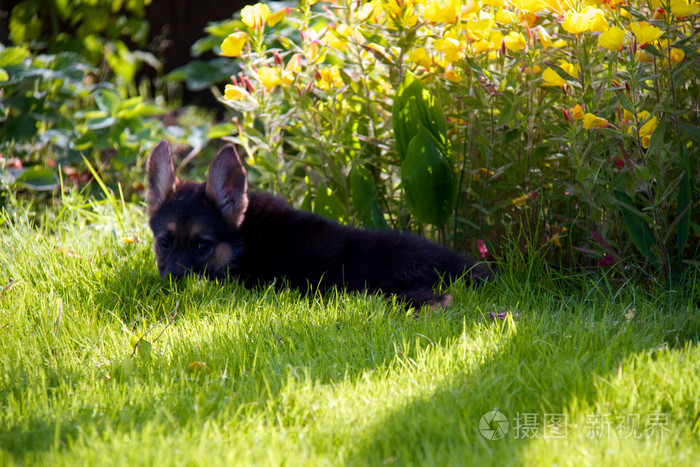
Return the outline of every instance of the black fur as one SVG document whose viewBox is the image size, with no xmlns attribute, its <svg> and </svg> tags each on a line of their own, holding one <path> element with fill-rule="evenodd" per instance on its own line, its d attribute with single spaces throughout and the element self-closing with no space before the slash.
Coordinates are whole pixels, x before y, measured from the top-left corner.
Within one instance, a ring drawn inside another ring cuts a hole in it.
<svg viewBox="0 0 700 467">
<path fill-rule="evenodd" d="M 336 286 L 355 291 L 365 290 L 395 295 L 417 305 L 448 305 L 452 297 L 434 294 L 433 289 L 442 279 L 449 281 L 465 276 L 468 281 L 480 282 L 494 277 L 489 269 L 466 256 L 416 236 L 389 231 L 368 231 L 343 226 L 311 213 L 294 209 L 283 200 L 266 193 L 248 193 L 245 186 L 241 188 L 241 177 L 245 172 L 233 147 L 229 146 L 221 151 L 211 166 L 208 183 L 198 184 L 176 180 L 170 190 L 152 186 L 149 195 L 150 224 L 155 237 L 155 248 L 160 274 L 179 277 L 190 271 L 211 277 L 234 276 L 248 286 L 278 281 L 308 293 L 310 287 L 326 288 Z M 154 185 L 151 175 L 172 162 L 163 153 L 163 147 L 155 149 L 148 162 L 149 184 Z M 214 174 L 214 170 L 226 170 L 227 177 Z"/>
</svg>

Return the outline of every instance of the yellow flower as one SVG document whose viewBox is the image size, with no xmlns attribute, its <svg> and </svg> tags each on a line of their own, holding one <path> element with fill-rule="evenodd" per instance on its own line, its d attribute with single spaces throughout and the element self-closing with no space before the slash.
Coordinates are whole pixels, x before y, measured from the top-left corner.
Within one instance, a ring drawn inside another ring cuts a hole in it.
<svg viewBox="0 0 700 467">
<path fill-rule="evenodd" d="M 283 84 L 281 78 L 277 69 L 266 66 L 262 66 L 258 71 L 258 78 L 268 91 L 270 91 L 277 85 Z"/>
<path fill-rule="evenodd" d="M 336 66 L 332 66 L 330 67 L 318 70 L 316 79 L 316 83 L 318 88 L 324 90 L 329 90 L 334 88 L 338 88 L 343 86 L 343 81 L 340 72 L 339 68 Z"/>
<path fill-rule="evenodd" d="M 581 13 L 574 12 L 570 12 L 566 14 L 565 20 L 562 24 L 563 29 L 572 34 L 579 34 L 588 30 L 588 19 L 585 14 Z"/>
<path fill-rule="evenodd" d="M 640 44 L 643 45 L 656 40 L 663 35 L 663 31 L 656 27 L 651 25 L 643 21 L 638 22 L 634 22 L 630 23 L 630 29 L 633 33 Z"/>
<path fill-rule="evenodd" d="M 529 13 L 536 13 L 548 7 L 542 1 L 538 0 L 511 0 L 512 5 L 519 10 Z"/>
<path fill-rule="evenodd" d="M 671 13 L 675 16 L 680 18 L 685 17 L 692 15 L 697 15 L 700 11 L 700 6 L 697 2 L 689 3 L 685 0 L 671 0 Z"/>
<path fill-rule="evenodd" d="M 603 11 L 599 9 L 591 7 L 588 7 L 584 12 L 588 20 L 588 30 L 592 32 L 600 32 L 607 31 L 609 27 Z"/>
<path fill-rule="evenodd" d="M 637 114 L 637 119 L 641 124 L 638 134 L 644 148 L 648 148 L 650 143 L 650 138 L 658 125 L 658 120 L 656 116 L 650 117 L 651 114 L 647 111 L 642 111 Z M 635 132 L 637 127 L 634 123 L 632 114 L 628 112 L 625 112 L 625 119 L 633 122 L 628 131 L 628 133 L 633 135 Z"/>
<path fill-rule="evenodd" d="M 568 74 L 573 77 L 579 76 L 578 75 L 580 71 L 580 67 L 577 63 L 576 65 L 569 63 L 564 60 L 560 60 L 560 68 Z"/>
<path fill-rule="evenodd" d="M 533 198 L 532 192 L 528 192 L 519 197 L 512 200 L 512 204 L 519 207 L 525 206 L 525 204 Z"/>
<path fill-rule="evenodd" d="M 567 13 L 564 23 L 562 23 L 562 27 L 568 32 L 572 34 L 579 34 L 586 31 L 597 32 L 601 32 L 608 29 L 608 24 L 603 11 L 599 9 L 589 6 L 582 13 L 574 12 Z"/>
<path fill-rule="evenodd" d="M 432 64 L 432 60 L 428 54 L 425 48 L 419 48 L 413 50 L 409 55 L 408 60 L 416 64 L 425 68 L 429 68 Z"/>
<path fill-rule="evenodd" d="M 504 42 L 507 49 L 511 51 L 517 51 L 527 48 L 527 43 L 525 37 L 520 33 L 512 31 L 504 38 Z"/>
<path fill-rule="evenodd" d="M 456 82 L 460 82 L 463 80 L 463 76 L 454 70 L 454 69 L 451 63 L 445 70 L 445 79 L 446 77 L 449 81 Z"/>
<path fill-rule="evenodd" d="M 546 49 L 552 46 L 552 42 L 551 38 L 545 29 L 541 26 L 541 25 L 536 28 L 538 37 L 540 42 L 542 45 L 543 49 L 547 50 Z"/>
<path fill-rule="evenodd" d="M 683 50 L 676 48 L 672 48 L 670 52 L 670 58 L 671 64 L 675 66 L 683 60 L 685 56 L 685 52 Z"/>
<path fill-rule="evenodd" d="M 225 99 L 230 101 L 237 100 L 246 98 L 250 95 L 247 90 L 239 86 L 236 86 L 228 83 L 225 87 Z"/>
<path fill-rule="evenodd" d="M 461 59 L 462 52 L 463 50 L 463 46 L 458 39 L 454 37 L 456 35 L 452 34 L 451 37 L 446 37 L 443 39 L 438 39 L 434 41 L 433 46 L 436 50 L 443 53 L 446 61 L 451 62 L 456 61 Z"/>
<path fill-rule="evenodd" d="M 460 8 L 460 0 L 427 0 L 424 13 L 424 19 L 429 22 L 436 23 L 456 23 L 459 18 Z"/>
<path fill-rule="evenodd" d="M 274 13 L 270 14 L 267 19 L 267 22 L 268 26 L 272 27 L 274 26 L 280 21 L 284 18 L 289 11 L 289 8 L 282 8 Z"/>
<path fill-rule="evenodd" d="M 638 50 L 635 55 L 635 59 L 640 62 L 645 62 L 652 63 L 653 59 L 643 50 Z"/>
<path fill-rule="evenodd" d="M 598 39 L 598 44 L 602 47 L 607 49 L 611 51 L 619 51 L 622 49 L 625 35 L 624 31 L 616 26 L 613 26 L 606 31 L 601 33 Z"/>
<path fill-rule="evenodd" d="M 484 20 L 472 20 L 467 22 L 464 28 L 469 38 L 473 41 L 477 41 L 485 38 L 489 33 L 493 24 L 488 18 Z"/>
<path fill-rule="evenodd" d="M 351 28 L 344 24 L 340 24 L 334 29 L 329 29 L 323 38 L 323 42 L 327 45 L 338 50 L 344 50 L 349 46 L 347 38 L 352 34 Z"/>
<path fill-rule="evenodd" d="M 250 28 L 261 28 L 270 16 L 271 12 L 270 8 L 266 4 L 260 3 L 253 5 L 248 5 L 241 10 L 242 21 Z"/>
<path fill-rule="evenodd" d="M 301 54 L 297 53 L 290 59 L 281 75 L 281 84 L 285 86 L 289 86 L 293 82 L 296 75 L 301 69 Z"/>
<path fill-rule="evenodd" d="M 566 10 L 562 6 L 559 0 L 539 0 L 540 6 L 540 10 L 547 9 L 554 13 L 555 13 L 559 16 L 564 16 Z M 609 0 L 612 1 L 614 0 Z"/>
<path fill-rule="evenodd" d="M 240 55 L 245 44 L 247 40 L 247 34 L 241 31 L 238 31 L 231 34 L 222 42 L 221 47 L 221 55 L 229 57 L 236 57 Z"/>
<path fill-rule="evenodd" d="M 608 123 L 607 119 L 600 118 L 591 113 L 586 113 L 583 118 L 583 128 L 588 130 L 606 126 Z"/>
<path fill-rule="evenodd" d="M 566 82 L 557 72 L 550 68 L 547 68 L 543 71 L 542 75 L 544 82 L 543 84 L 547 86 L 561 86 L 566 84 Z"/>
<path fill-rule="evenodd" d="M 579 120 L 580 120 L 584 118 L 584 113 L 580 105 L 578 103 L 571 111 L 571 113 L 574 119 Z"/>
<path fill-rule="evenodd" d="M 504 8 L 499 8 L 495 16 L 496 22 L 500 24 L 508 24 L 515 23 L 516 19 L 513 13 L 508 10 Z"/>
</svg>

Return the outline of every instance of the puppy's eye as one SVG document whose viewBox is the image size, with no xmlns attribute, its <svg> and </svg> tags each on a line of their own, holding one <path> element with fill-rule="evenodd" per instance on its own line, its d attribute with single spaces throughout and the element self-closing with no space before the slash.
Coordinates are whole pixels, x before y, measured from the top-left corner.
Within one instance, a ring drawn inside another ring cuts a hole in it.
<svg viewBox="0 0 700 467">
<path fill-rule="evenodd" d="M 206 240 L 199 240 L 194 244 L 195 248 L 195 251 L 199 254 L 205 254 L 209 252 L 213 246 L 213 242 Z"/>
<path fill-rule="evenodd" d="M 170 249 L 171 247 L 171 243 L 169 238 L 167 237 L 162 237 L 157 240 L 157 243 L 160 250 L 166 251 Z"/>
</svg>

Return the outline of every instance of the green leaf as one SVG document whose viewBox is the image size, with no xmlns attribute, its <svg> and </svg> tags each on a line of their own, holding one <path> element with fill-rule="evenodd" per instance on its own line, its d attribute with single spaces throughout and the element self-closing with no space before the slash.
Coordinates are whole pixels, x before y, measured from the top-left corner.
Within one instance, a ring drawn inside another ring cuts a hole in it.
<svg viewBox="0 0 700 467">
<path fill-rule="evenodd" d="M 165 78 L 166 80 L 179 81 L 184 80 L 188 89 L 192 91 L 199 91 L 207 89 L 212 86 L 230 79 L 230 76 L 235 75 L 240 69 L 238 64 L 226 58 L 218 58 L 208 61 L 194 60 L 182 67 L 176 69 L 169 73 Z"/>
<path fill-rule="evenodd" d="M 649 147 L 647 150 L 647 155 L 651 155 L 658 156 L 663 142 L 666 130 L 666 118 L 662 117 L 659 122 L 658 126 L 652 133 L 650 137 Z"/>
<path fill-rule="evenodd" d="M 375 183 L 371 171 L 361 165 L 354 166 L 349 175 L 350 198 L 359 218 L 364 225 L 379 228 L 386 228 L 386 223 L 379 208 L 378 201 L 378 195 Z"/>
<path fill-rule="evenodd" d="M 442 227 L 448 220 L 454 209 L 457 195 L 452 167 L 448 159 L 442 151 L 440 142 L 424 127 L 420 125 L 417 133 L 408 145 L 406 158 L 402 161 L 401 170 L 402 181 L 408 208 L 411 213 L 418 221 Z"/>
<path fill-rule="evenodd" d="M 406 158 L 410 141 L 415 137 L 421 127 L 425 128 L 434 138 L 445 154 L 449 153 L 449 144 L 447 138 L 447 127 L 445 117 L 439 102 L 422 81 L 407 71 L 394 99 L 392 114 L 393 126 L 398 154 L 402 161 Z"/>
<path fill-rule="evenodd" d="M 87 120 L 86 125 L 89 130 L 98 130 L 108 128 L 116 124 L 116 119 L 112 117 L 103 117 L 97 118 Z"/>
<path fill-rule="evenodd" d="M 151 359 L 152 353 L 152 344 L 148 341 L 142 338 L 138 343 L 138 347 L 137 347 L 139 358 L 147 361 Z"/>
<path fill-rule="evenodd" d="M 0 68 L 11 66 L 16 66 L 21 65 L 24 60 L 29 56 L 30 52 L 26 47 L 20 46 L 13 47 L 8 47 L 0 52 Z"/>
<path fill-rule="evenodd" d="M 317 189 L 314 206 L 314 212 L 332 220 L 345 224 L 347 223 L 346 212 L 345 207 L 329 187 L 325 186 L 322 186 Z"/>
<path fill-rule="evenodd" d="M 237 126 L 233 123 L 223 123 L 221 124 L 216 124 L 209 128 L 207 135 L 209 139 L 218 139 L 224 137 L 229 136 L 237 132 Z"/>
<path fill-rule="evenodd" d="M 627 232 L 638 250 L 654 267 L 658 267 L 658 260 L 656 256 L 650 248 L 656 243 L 653 233 L 637 208 L 632 198 L 625 193 L 618 190 L 614 190 L 614 195 L 622 215 Z"/>
<path fill-rule="evenodd" d="M 688 123 L 679 122 L 678 124 L 680 129 L 683 131 L 697 142 L 700 142 L 700 128 L 695 125 L 686 124 Z"/>
<path fill-rule="evenodd" d="M 52 169 L 46 167 L 36 166 L 26 170 L 14 180 L 14 184 L 33 191 L 50 191 L 54 189 L 58 186 L 58 181 Z"/>
</svg>

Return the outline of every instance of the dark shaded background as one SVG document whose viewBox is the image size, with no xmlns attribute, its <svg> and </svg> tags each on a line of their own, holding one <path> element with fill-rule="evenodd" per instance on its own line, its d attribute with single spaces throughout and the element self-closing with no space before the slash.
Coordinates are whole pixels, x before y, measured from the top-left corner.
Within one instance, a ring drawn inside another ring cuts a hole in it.
<svg viewBox="0 0 700 467">
<path fill-rule="evenodd" d="M 253 4 L 257 0 L 232 0 L 228 1 L 206 0 L 153 0 L 146 10 L 146 19 L 150 25 L 149 42 L 151 44 L 157 41 L 162 47 L 159 54 L 163 61 L 163 73 L 166 74 L 174 69 L 185 65 L 191 61 L 190 48 L 199 39 L 205 36 L 204 29 L 209 22 L 223 20 L 228 18 L 248 4 Z M 0 42 L 9 46 L 9 18 L 11 10 L 21 0 L 0 0 Z M 185 102 L 197 101 L 199 103 L 215 102 L 209 90 L 198 92 L 184 90 L 183 98 Z M 146 67 L 142 67 L 140 74 L 153 74 Z M 211 53 L 199 58 L 204 59 L 214 58 L 215 54 Z M 51 4 L 51 0 L 46 0 L 47 5 Z"/>
</svg>

